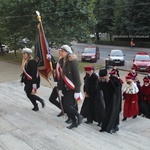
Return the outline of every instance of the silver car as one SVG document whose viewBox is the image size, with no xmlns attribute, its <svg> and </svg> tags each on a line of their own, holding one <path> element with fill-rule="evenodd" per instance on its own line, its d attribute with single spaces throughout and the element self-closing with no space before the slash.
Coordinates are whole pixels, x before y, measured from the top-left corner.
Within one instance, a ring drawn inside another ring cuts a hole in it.
<svg viewBox="0 0 150 150">
<path fill-rule="evenodd" d="M 109 57 L 109 65 L 117 65 L 115 66 L 119 65 L 124 66 L 125 62 L 124 56 L 125 56 L 122 51 L 123 50 L 111 50 L 110 54 L 108 55 Z"/>
<path fill-rule="evenodd" d="M 9 47 L 6 45 L 2 44 L 2 48 L 4 53 L 9 53 Z"/>
</svg>

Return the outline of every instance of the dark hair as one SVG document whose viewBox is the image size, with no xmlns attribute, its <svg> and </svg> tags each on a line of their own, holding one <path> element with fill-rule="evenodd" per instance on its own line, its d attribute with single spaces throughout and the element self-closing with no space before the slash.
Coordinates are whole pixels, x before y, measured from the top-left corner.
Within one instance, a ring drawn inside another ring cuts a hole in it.
<svg viewBox="0 0 150 150">
<path fill-rule="evenodd" d="M 100 69 L 99 74 L 100 77 L 103 77 L 107 75 L 107 69 Z"/>
</svg>

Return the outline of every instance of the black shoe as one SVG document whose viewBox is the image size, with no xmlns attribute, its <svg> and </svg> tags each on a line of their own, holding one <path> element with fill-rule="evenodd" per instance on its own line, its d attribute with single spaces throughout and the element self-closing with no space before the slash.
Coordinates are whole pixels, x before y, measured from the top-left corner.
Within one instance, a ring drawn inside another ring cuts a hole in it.
<svg viewBox="0 0 150 150">
<path fill-rule="evenodd" d="M 117 124 L 116 127 L 114 129 L 114 133 L 120 130 L 119 129 L 118 125 Z"/>
<path fill-rule="evenodd" d="M 104 131 L 106 130 L 103 129 L 99 130 L 99 132 L 106 132 Z"/>
<path fill-rule="evenodd" d="M 65 121 L 67 124 L 71 124 L 72 123 L 72 119 L 70 118 L 69 118 Z"/>
<path fill-rule="evenodd" d="M 115 131 L 114 129 L 111 129 L 108 133 L 112 134 L 116 132 Z"/>
<path fill-rule="evenodd" d="M 101 127 L 102 123 L 98 123 L 97 126 Z"/>
<path fill-rule="evenodd" d="M 127 119 L 125 116 L 122 120 L 122 121 L 126 121 Z"/>
<path fill-rule="evenodd" d="M 66 128 L 71 129 L 78 126 L 79 125 L 75 122 L 74 122 L 69 126 Z"/>
<path fill-rule="evenodd" d="M 40 101 L 43 109 L 45 106 L 44 100 L 40 99 L 42 100 Z"/>
<path fill-rule="evenodd" d="M 86 124 L 93 123 L 93 121 L 87 121 L 89 120 L 85 121 Z"/>
<path fill-rule="evenodd" d="M 45 106 L 45 104 L 43 99 L 39 99 L 38 100 L 41 104 L 43 109 Z"/>
<path fill-rule="evenodd" d="M 36 106 L 34 106 L 32 110 L 35 111 L 39 111 L 38 105 Z"/>
<path fill-rule="evenodd" d="M 63 116 L 63 112 L 61 112 L 56 116 L 59 117 Z"/>
<path fill-rule="evenodd" d="M 132 117 L 133 119 L 137 117 L 137 115 L 135 115 Z"/>
<path fill-rule="evenodd" d="M 84 117 L 80 115 L 77 117 L 78 121 L 78 125 L 80 125 L 82 122 L 83 118 Z"/>
</svg>

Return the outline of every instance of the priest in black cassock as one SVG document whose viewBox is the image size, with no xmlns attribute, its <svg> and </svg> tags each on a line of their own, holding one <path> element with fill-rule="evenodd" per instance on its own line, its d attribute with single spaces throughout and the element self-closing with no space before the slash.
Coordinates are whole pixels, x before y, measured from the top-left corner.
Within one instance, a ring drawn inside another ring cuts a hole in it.
<svg viewBox="0 0 150 150">
<path fill-rule="evenodd" d="M 85 79 L 84 88 L 84 93 L 85 97 L 84 102 L 81 109 L 81 115 L 83 115 L 88 120 L 84 123 L 90 124 L 88 123 L 93 123 L 93 121 L 98 122 L 98 125 L 102 123 L 105 114 L 104 107 L 104 102 L 103 97 L 102 97 L 98 87 L 98 76 L 94 71 L 94 70 L 93 66 L 85 66 L 84 68 L 86 75 L 84 79 Z"/>
<path fill-rule="evenodd" d="M 122 96 L 120 88 L 121 84 L 118 78 L 115 77 L 108 74 L 106 69 L 101 69 L 99 72 L 99 87 L 103 92 L 104 98 L 106 109 L 106 114 L 103 122 L 102 123 L 100 132 L 106 131 L 107 132 L 112 134 L 119 130 L 119 126 L 118 128 L 119 122 L 119 116 L 120 110 L 121 96 Z"/>
</svg>

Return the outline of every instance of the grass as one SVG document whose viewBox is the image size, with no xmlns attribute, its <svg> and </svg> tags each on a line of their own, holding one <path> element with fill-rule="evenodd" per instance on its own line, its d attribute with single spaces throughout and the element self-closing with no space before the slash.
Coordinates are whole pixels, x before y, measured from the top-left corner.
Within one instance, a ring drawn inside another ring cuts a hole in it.
<svg viewBox="0 0 150 150">
<path fill-rule="evenodd" d="M 22 53 L 19 51 L 17 51 L 16 56 L 18 57 L 15 57 L 15 53 L 7 53 L 3 55 L 0 55 L 0 60 L 8 61 L 8 62 L 20 64 L 21 66 L 22 58 Z M 87 66 L 91 65 L 92 66 L 96 69 L 100 69 L 101 67 L 101 65 L 97 63 L 84 62 L 78 61 L 79 72 L 80 70 L 81 72 L 84 71 L 84 67 Z M 57 61 L 57 58 L 56 59 Z"/>
<path fill-rule="evenodd" d="M 15 57 L 15 53 L 11 52 L 13 53 L 5 53 L 4 55 L 0 55 L 0 60 L 4 60 L 9 62 L 21 64 L 22 60 L 22 53 L 21 52 L 17 52 Z"/>
<path fill-rule="evenodd" d="M 79 70 L 82 71 L 84 71 L 84 67 L 87 66 L 92 66 L 96 69 L 100 69 L 101 67 L 101 65 L 97 63 L 85 62 L 78 61 Z"/>
</svg>

